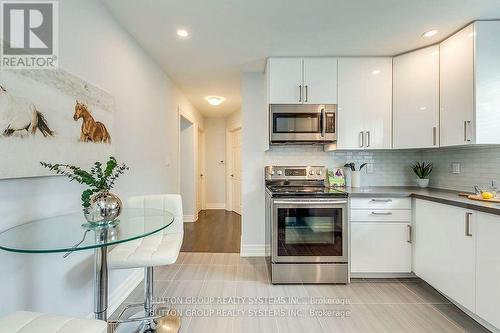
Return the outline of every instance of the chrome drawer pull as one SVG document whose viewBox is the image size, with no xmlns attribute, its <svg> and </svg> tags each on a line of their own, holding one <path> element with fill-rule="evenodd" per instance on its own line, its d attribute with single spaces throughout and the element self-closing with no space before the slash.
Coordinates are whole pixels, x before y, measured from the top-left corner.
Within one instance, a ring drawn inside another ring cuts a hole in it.
<svg viewBox="0 0 500 333">
<path fill-rule="evenodd" d="M 408 224 L 407 226 L 408 236 L 407 241 L 408 243 L 412 243 L 412 226 Z"/>
<path fill-rule="evenodd" d="M 372 211 L 371 214 L 372 215 L 392 215 L 392 212 L 376 212 Z"/>
<path fill-rule="evenodd" d="M 392 199 L 372 199 L 369 201 L 374 202 L 385 202 L 389 203 L 387 202 L 392 202 Z"/>
</svg>

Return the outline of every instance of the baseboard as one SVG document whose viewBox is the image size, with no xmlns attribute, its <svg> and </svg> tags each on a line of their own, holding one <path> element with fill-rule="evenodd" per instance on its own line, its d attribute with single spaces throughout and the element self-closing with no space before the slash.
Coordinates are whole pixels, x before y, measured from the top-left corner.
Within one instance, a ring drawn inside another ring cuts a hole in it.
<svg viewBox="0 0 500 333">
<path fill-rule="evenodd" d="M 249 245 L 242 244 L 241 247 L 240 256 L 245 257 L 265 256 L 266 251 L 266 247 L 265 244 L 247 244 Z"/>
<path fill-rule="evenodd" d="M 226 209 L 226 204 L 224 203 L 206 203 L 205 205 L 205 209 Z"/>
<path fill-rule="evenodd" d="M 383 279 L 392 278 L 416 278 L 415 274 L 410 272 L 408 273 L 383 273 L 377 272 L 373 273 L 365 272 L 356 272 L 350 274 L 351 279 L 352 278 L 366 278 L 375 279 L 379 278 Z"/>
<path fill-rule="evenodd" d="M 135 269 L 113 292 L 109 295 L 108 302 L 108 309 L 107 311 L 108 317 L 111 316 L 126 299 L 139 284 L 143 281 L 144 275 L 144 269 Z M 89 320 L 94 318 L 94 312 L 88 315 Z"/>
<path fill-rule="evenodd" d="M 183 217 L 183 221 L 186 222 L 196 222 L 198 219 L 198 214 L 194 215 L 184 215 Z"/>
</svg>

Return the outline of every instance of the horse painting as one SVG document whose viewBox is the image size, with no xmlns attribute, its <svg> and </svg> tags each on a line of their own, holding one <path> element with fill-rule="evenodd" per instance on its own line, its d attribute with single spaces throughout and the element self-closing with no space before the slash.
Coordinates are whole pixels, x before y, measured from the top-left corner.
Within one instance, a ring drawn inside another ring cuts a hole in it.
<svg viewBox="0 0 500 333">
<path fill-rule="evenodd" d="M 7 136 L 18 135 L 23 136 L 31 134 L 32 135 L 36 134 L 37 130 L 45 137 L 49 137 L 54 136 L 54 132 L 49 127 L 44 115 L 36 109 L 35 105 L 27 99 L 10 94 L 3 86 L 0 86 L 0 123 L 2 135 Z"/>
<path fill-rule="evenodd" d="M 109 133 L 104 124 L 98 121 L 96 122 L 88 110 L 86 105 L 77 101 L 75 107 L 75 112 L 73 118 L 76 122 L 81 118 L 83 118 L 82 128 L 81 126 L 80 141 L 82 142 L 111 143 L 111 138 Z"/>
</svg>

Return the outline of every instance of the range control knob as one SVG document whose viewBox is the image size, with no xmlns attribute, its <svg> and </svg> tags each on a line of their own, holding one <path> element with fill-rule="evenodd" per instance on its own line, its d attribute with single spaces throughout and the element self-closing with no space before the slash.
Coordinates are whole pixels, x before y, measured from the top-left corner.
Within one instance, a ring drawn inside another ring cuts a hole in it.
<svg viewBox="0 0 500 333">
<path fill-rule="evenodd" d="M 275 171 L 273 170 L 269 173 L 272 175 L 276 174 L 275 173 Z"/>
<path fill-rule="evenodd" d="M 282 175 L 282 171 L 280 170 L 278 170 L 277 173 L 280 177 Z"/>
<path fill-rule="evenodd" d="M 317 173 L 317 175 L 322 175 L 322 171 L 320 170 L 318 170 Z"/>
<path fill-rule="evenodd" d="M 309 174 L 312 175 L 314 175 L 314 170 L 310 170 Z"/>
</svg>

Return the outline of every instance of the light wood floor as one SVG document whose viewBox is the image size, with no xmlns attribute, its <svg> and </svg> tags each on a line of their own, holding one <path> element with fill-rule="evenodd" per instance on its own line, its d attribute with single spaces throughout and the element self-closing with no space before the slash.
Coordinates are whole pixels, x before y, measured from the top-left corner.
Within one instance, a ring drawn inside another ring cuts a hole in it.
<svg viewBox="0 0 500 333">
<path fill-rule="evenodd" d="M 177 297 L 175 307 L 182 316 L 181 332 L 197 333 L 214 332 L 284 333 L 371 332 L 397 333 L 406 332 L 488 332 L 484 328 L 471 319 L 432 288 L 420 279 L 356 279 L 349 285 L 271 285 L 267 268 L 263 258 L 241 258 L 238 254 L 210 253 L 181 253 L 176 264 L 155 269 L 155 297 Z M 140 284 L 124 303 L 143 301 L 143 288 Z M 335 303 L 330 305 L 315 304 L 321 300 Z M 299 304 L 290 304 L 291 299 Z"/>
<path fill-rule="evenodd" d="M 184 239 L 181 251 L 186 252 L 200 252 L 223 253 L 239 253 L 241 240 L 241 216 L 235 213 L 224 210 L 202 210 L 199 214 L 198 221 L 191 223 L 184 223 Z"/>
</svg>

